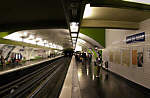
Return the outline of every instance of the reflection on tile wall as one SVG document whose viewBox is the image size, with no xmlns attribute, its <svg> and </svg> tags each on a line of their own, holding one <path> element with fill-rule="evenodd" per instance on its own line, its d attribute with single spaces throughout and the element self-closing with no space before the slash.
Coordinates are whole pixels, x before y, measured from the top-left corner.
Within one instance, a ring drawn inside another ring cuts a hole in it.
<svg viewBox="0 0 150 98">
<path fill-rule="evenodd" d="M 109 61 L 109 70 L 118 74 L 132 81 L 144 86 L 145 87 L 150 88 L 150 24 L 150 19 L 149 19 L 140 23 L 140 29 L 138 30 L 129 30 L 111 29 L 107 29 L 106 32 L 106 47 L 103 52 L 103 60 L 105 61 Z M 131 35 L 141 33 L 141 32 L 145 32 L 145 41 L 129 43 L 128 45 L 126 42 L 126 37 Z"/>
</svg>

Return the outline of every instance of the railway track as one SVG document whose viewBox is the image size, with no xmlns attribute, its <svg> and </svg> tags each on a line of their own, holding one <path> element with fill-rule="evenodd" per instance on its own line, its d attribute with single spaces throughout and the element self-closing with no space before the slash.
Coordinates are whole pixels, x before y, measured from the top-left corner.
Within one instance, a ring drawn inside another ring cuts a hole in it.
<svg viewBox="0 0 150 98">
<path fill-rule="evenodd" d="M 55 74 L 59 73 L 60 70 L 64 68 L 65 70 L 68 64 L 69 66 L 70 60 L 69 58 L 61 58 L 57 60 L 40 68 L 17 79 L 7 84 L 1 86 L 0 89 L 0 97 L 3 98 L 34 98 L 32 97 L 37 96 L 40 91 L 44 86 L 45 88 L 45 86 L 49 81 L 55 77 Z"/>
</svg>

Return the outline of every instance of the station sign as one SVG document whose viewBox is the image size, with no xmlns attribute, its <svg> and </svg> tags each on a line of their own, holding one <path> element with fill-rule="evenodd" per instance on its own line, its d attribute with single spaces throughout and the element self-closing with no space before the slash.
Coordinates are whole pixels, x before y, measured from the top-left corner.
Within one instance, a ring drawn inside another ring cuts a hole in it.
<svg viewBox="0 0 150 98">
<path fill-rule="evenodd" d="M 143 33 L 140 33 L 132 35 L 126 37 L 126 43 L 128 44 L 132 43 L 141 42 L 145 41 L 145 32 L 141 32 Z"/>
</svg>

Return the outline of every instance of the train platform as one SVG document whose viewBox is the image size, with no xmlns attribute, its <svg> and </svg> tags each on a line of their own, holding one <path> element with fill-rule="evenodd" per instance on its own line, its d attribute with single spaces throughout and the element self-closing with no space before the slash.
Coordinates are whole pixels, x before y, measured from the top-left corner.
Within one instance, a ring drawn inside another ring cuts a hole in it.
<svg viewBox="0 0 150 98">
<path fill-rule="evenodd" d="M 12 72 L 18 70 L 27 68 L 33 66 L 37 65 L 44 62 L 49 61 L 62 57 L 63 56 L 58 56 L 54 57 L 45 59 L 41 59 L 32 61 L 26 61 L 25 63 L 12 65 L 7 65 L 4 67 L 0 66 L 0 75 L 1 75 Z"/>
<path fill-rule="evenodd" d="M 87 60 L 85 63 L 79 62 L 75 60 L 75 57 L 73 57 L 67 74 L 62 90 L 60 94 L 59 98 L 149 98 L 150 94 L 149 92 L 146 92 L 134 84 L 135 83 L 130 83 L 124 79 L 109 71 L 104 69 L 105 68 L 101 68 L 99 76 L 100 77 L 96 77 L 96 73 L 95 68 L 93 61 L 91 62 L 93 63 L 87 63 Z"/>
</svg>

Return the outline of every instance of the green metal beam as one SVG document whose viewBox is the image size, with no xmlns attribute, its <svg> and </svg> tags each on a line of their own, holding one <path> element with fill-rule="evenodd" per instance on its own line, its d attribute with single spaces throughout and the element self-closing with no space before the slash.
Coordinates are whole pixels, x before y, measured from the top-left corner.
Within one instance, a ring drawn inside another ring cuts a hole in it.
<svg viewBox="0 0 150 98">
<path fill-rule="evenodd" d="M 105 29 L 101 28 L 80 28 L 80 33 L 84 34 L 98 42 L 98 43 L 104 47 L 105 47 Z"/>
<path fill-rule="evenodd" d="M 9 32 L 0 32 L 0 38 L 2 38 L 10 34 Z"/>
</svg>

